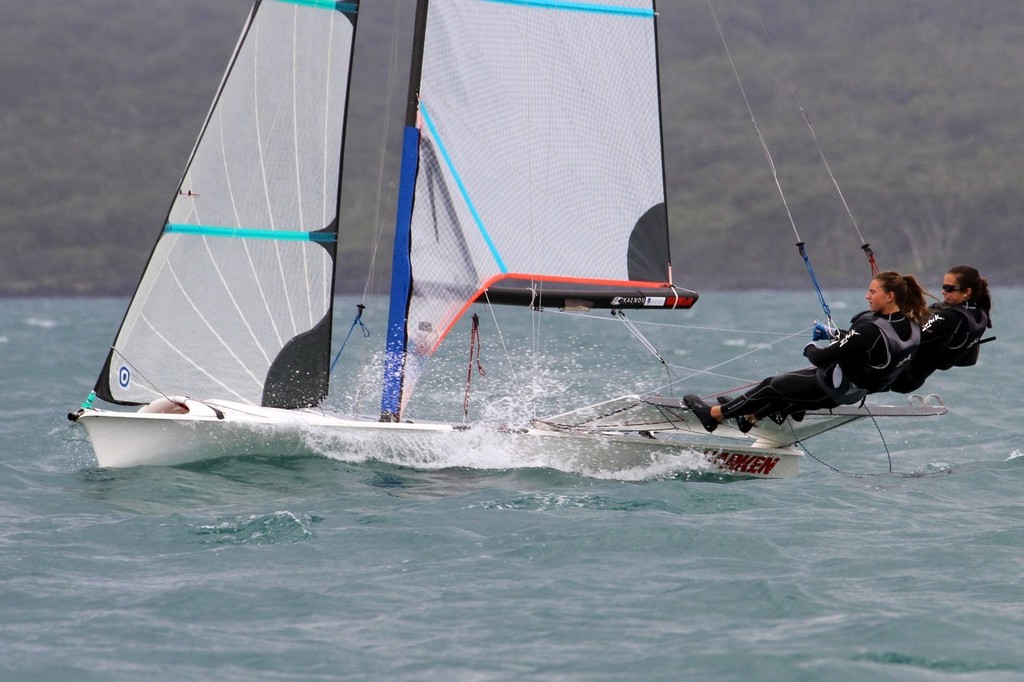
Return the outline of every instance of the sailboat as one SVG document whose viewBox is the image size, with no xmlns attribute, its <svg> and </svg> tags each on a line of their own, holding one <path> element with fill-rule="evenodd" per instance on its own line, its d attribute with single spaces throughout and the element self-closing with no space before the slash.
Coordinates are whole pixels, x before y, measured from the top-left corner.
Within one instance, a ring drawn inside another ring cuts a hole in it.
<svg viewBox="0 0 1024 682">
<path fill-rule="evenodd" d="M 746 434 L 724 425 L 712 439 L 677 397 L 634 394 L 501 429 L 415 419 L 405 411 L 421 372 L 454 325 L 475 302 L 539 308 L 685 310 L 697 303 L 697 292 L 674 285 L 669 254 L 657 54 L 657 14 L 652 0 L 418 0 L 398 202 L 379 415 L 333 415 L 320 407 L 328 394 L 337 245 L 352 229 L 339 221 L 348 104 L 359 3 L 324 0 L 259 0 L 255 1 L 182 176 L 151 256 L 91 394 L 71 418 L 86 429 L 100 467 L 174 465 L 231 455 L 318 455 L 323 438 L 391 449 L 462 447 L 479 440 L 502 439 L 518 452 L 557 451 L 569 467 L 615 467 L 674 458 L 731 475 L 778 478 L 798 473 L 801 440 L 868 415 L 942 413 L 942 406 L 851 408 L 808 414 L 801 423 L 759 425 Z M 137 409 L 98 408 L 94 400 Z"/>
</svg>

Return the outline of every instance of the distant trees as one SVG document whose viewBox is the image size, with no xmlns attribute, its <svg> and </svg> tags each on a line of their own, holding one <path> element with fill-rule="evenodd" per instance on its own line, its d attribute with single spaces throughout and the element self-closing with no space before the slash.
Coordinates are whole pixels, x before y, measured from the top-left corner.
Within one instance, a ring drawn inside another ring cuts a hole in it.
<svg viewBox="0 0 1024 682">
<path fill-rule="evenodd" d="M 1001 284 L 1019 283 L 1024 175 L 1024 90 L 1019 85 L 1024 66 L 1024 5 L 1017 0 L 920 0 L 848 2 L 837 0 L 715 0 L 714 5 L 758 123 L 769 145 L 800 236 L 810 246 L 817 272 L 827 285 L 861 285 L 866 268 L 857 235 L 822 164 L 793 94 L 797 92 L 859 225 L 882 265 L 934 277 L 959 260 L 974 263 Z M 120 0 L 55 0 L 45 3 L 12 3 L 0 28 L 0 294 L 129 293 L 136 283 L 249 5 L 249 0 L 181 0 L 176 3 L 126 3 Z M 673 257 L 679 283 L 694 287 L 799 286 L 807 281 L 789 222 L 706 3 L 674 0 L 659 3 L 662 98 Z M 351 109 L 353 124 L 365 132 L 348 139 L 346 170 L 361 169 L 344 194 L 339 284 L 346 289 L 381 286 L 390 256 L 386 248 L 376 254 L 373 273 L 366 272 L 376 234 L 387 237 L 394 209 L 394 187 L 376 187 L 396 166 L 398 133 L 386 131 L 386 111 L 394 121 L 404 109 L 404 48 L 393 57 L 391 19 L 402 16 L 397 39 L 406 40 L 410 20 L 384 0 L 364 4 L 356 53 L 364 70 L 355 76 L 360 96 Z M 393 58 L 398 66 L 396 79 L 383 89 Z"/>
</svg>

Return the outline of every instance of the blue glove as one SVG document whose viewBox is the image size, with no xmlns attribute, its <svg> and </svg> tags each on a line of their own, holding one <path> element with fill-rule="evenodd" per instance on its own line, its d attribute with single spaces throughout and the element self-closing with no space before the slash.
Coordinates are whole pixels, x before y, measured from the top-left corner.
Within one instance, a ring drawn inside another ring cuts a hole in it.
<svg viewBox="0 0 1024 682">
<path fill-rule="evenodd" d="M 812 340 L 815 341 L 832 339 L 828 330 L 822 323 L 816 322 L 812 329 Z"/>
</svg>

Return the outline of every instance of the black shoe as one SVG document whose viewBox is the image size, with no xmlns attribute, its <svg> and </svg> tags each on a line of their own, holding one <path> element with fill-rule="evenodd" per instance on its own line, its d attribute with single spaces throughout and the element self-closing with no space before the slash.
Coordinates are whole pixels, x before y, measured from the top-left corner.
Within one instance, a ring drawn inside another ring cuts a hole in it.
<svg viewBox="0 0 1024 682">
<path fill-rule="evenodd" d="M 689 394 L 683 397 L 683 402 L 700 421 L 705 429 L 710 433 L 716 429 L 719 423 L 712 415 L 709 406 L 698 396 L 693 394 Z"/>
<path fill-rule="evenodd" d="M 754 424 L 751 420 L 748 415 L 740 415 L 736 417 L 736 425 L 738 430 L 744 434 L 750 431 Z M 718 396 L 717 399 L 720 405 L 724 405 L 732 401 L 728 396 Z"/>
</svg>

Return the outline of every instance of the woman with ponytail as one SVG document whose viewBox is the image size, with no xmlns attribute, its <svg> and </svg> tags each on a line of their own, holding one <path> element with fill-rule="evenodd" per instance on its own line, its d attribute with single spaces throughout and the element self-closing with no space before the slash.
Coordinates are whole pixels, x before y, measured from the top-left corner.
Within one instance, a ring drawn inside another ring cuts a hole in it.
<svg viewBox="0 0 1024 682">
<path fill-rule="evenodd" d="M 748 431 L 753 421 L 769 415 L 780 424 L 789 414 L 801 415 L 806 410 L 831 408 L 838 405 L 858 402 L 867 394 L 886 390 L 910 361 L 920 342 L 922 325 L 929 317 L 924 290 L 913 276 L 889 271 L 878 274 L 871 281 L 866 297 L 869 309 L 853 317 L 849 331 L 841 331 L 827 347 L 820 348 L 810 342 L 803 353 L 812 363 L 812 367 L 767 378 L 743 395 L 710 407 L 696 395 L 685 395 L 684 402 L 700 420 L 706 430 L 713 431 L 721 421 L 735 417 L 740 431 Z"/>
<path fill-rule="evenodd" d="M 938 370 L 947 370 L 954 366 L 973 366 L 977 362 L 981 338 L 987 329 L 991 328 L 991 299 L 987 282 L 973 266 L 959 265 L 950 269 L 943 278 L 942 291 L 943 303 L 932 306 L 930 318 L 922 326 L 921 345 L 911 362 L 892 384 L 892 390 L 906 394 L 920 388 L 931 374 Z"/>
</svg>

